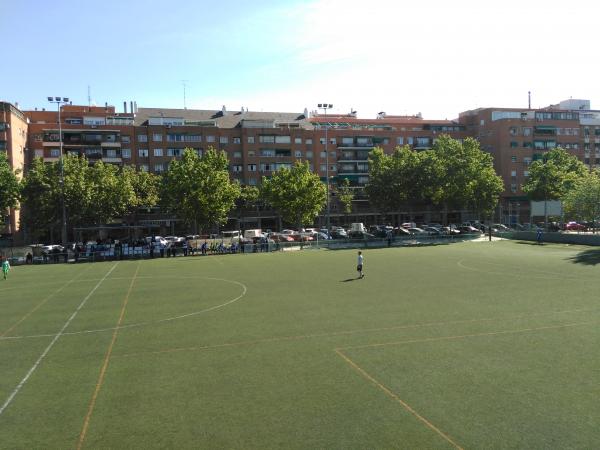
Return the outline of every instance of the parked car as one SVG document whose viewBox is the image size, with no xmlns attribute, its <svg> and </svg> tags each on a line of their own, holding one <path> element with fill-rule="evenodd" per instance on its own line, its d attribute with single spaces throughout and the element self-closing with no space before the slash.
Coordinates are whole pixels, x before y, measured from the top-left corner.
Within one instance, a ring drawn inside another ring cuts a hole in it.
<svg viewBox="0 0 600 450">
<path fill-rule="evenodd" d="M 442 234 L 440 229 L 432 226 L 427 226 L 423 228 L 424 231 L 430 235 L 440 235 Z"/>
<path fill-rule="evenodd" d="M 348 235 L 346 231 L 342 228 L 337 228 L 332 230 L 330 234 L 330 235 L 332 239 L 348 239 Z"/>
<path fill-rule="evenodd" d="M 423 229 L 418 227 L 411 227 L 407 229 L 411 235 L 426 234 L 428 233 Z"/>
<path fill-rule="evenodd" d="M 460 234 L 460 232 L 457 228 L 453 228 L 449 226 L 445 226 L 447 227 L 442 227 L 440 230 L 442 234 L 447 235 L 455 235 Z"/>
<path fill-rule="evenodd" d="M 577 223 L 578 222 L 570 221 L 572 222 L 568 222 L 565 226 L 565 230 L 570 231 L 585 231 L 586 229 L 585 225 Z"/>
<path fill-rule="evenodd" d="M 469 225 L 463 225 L 465 226 L 460 226 L 459 229 L 462 234 L 480 234 L 482 233 L 481 230 Z"/>
<path fill-rule="evenodd" d="M 394 234 L 400 236 L 405 235 L 409 235 L 411 234 L 410 231 L 402 226 L 401 226 L 394 228 Z"/>
</svg>

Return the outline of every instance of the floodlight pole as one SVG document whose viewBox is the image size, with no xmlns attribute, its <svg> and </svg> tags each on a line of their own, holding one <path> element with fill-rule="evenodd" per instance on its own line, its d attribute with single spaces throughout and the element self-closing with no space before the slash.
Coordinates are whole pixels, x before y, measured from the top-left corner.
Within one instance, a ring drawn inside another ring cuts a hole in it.
<svg viewBox="0 0 600 450">
<path fill-rule="evenodd" d="M 56 103 L 58 112 L 59 135 L 60 157 L 60 179 L 61 193 L 62 215 L 61 240 L 63 245 L 67 245 L 67 223 L 65 199 L 64 172 L 63 147 L 62 129 L 61 112 L 61 105 L 69 102 L 69 99 L 65 97 L 48 97 L 48 101 L 52 103 Z"/>
<path fill-rule="evenodd" d="M 326 202 L 326 220 L 328 233 L 332 232 L 331 231 L 330 222 L 330 190 L 329 169 L 328 146 L 328 124 L 327 119 L 325 125 L 325 142 L 326 164 L 326 193 L 327 197 Z M 332 104 L 322 103 L 318 104 L 318 108 L 323 110 L 324 115 L 326 119 L 327 115 L 327 110 L 332 108 L 334 106 Z"/>
</svg>

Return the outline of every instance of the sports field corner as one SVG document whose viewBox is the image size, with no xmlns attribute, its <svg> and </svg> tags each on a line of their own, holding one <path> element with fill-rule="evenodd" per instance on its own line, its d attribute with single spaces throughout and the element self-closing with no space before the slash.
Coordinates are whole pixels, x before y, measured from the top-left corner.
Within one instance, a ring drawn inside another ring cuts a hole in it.
<svg viewBox="0 0 600 450">
<path fill-rule="evenodd" d="M 0 449 L 45 448 L 312 448 L 600 448 L 600 403 L 598 399 L 600 324 L 600 250 L 589 247 L 501 240 L 421 247 L 363 249 L 365 278 L 357 279 L 355 250 L 322 250 L 41 266 L 15 266 L 0 287 Z"/>
</svg>

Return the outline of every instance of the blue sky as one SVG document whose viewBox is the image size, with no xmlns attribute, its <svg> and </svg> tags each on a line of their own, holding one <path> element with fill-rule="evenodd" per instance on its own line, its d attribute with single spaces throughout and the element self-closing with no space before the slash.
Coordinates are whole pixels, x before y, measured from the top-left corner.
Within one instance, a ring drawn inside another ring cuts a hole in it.
<svg viewBox="0 0 600 450">
<path fill-rule="evenodd" d="M 314 109 L 318 102 L 334 103 L 336 113 L 357 109 L 360 117 L 372 117 L 379 111 L 395 114 L 423 113 L 427 118 L 455 118 L 461 110 L 485 106 L 524 107 L 527 103 L 527 91 L 532 90 L 533 106 L 544 106 L 570 97 L 591 99 L 593 107 L 600 109 L 600 89 L 596 23 L 600 10 L 596 2 L 528 1 L 485 2 L 470 0 L 454 2 L 435 0 L 423 2 L 343 0 L 280 1 L 266 0 L 206 2 L 202 1 L 106 0 L 99 2 L 60 0 L 0 0 L 4 36 L 10 40 L 2 53 L 9 69 L 0 71 L 0 99 L 18 103 L 24 109 L 46 106 L 47 95 L 69 96 L 75 103 L 87 104 L 87 85 L 96 104 L 113 103 L 121 112 L 123 101 L 136 100 L 140 107 L 183 107 L 183 80 L 187 80 L 187 108 L 234 109 L 297 111 Z"/>
</svg>

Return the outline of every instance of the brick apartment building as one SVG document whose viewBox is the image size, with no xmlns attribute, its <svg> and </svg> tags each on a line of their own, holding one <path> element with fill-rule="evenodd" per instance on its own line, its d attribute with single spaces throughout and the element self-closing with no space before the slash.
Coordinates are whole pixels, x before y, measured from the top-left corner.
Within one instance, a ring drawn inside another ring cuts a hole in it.
<svg viewBox="0 0 600 450">
<path fill-rule="evenodd" d="M 515 108 L 482 108 L 460 113 L 459 122 L 466 127 L 467 134 L 475 137 L 480 141 L 482 149 L 493 154 L 496 172 L 503 177 L 505 189 L 501 197 L 499 216 L 503 223 L 516 222 L 521 223 L 530 221 L 529 201 L 521 189 L 526 180 L 531 162 L 542 159 L 545 152 L 559 146 L 578 158 L 590 168 L 600 167 L 600 111 L 590 110 L 590 101 L 570 99 L 541 109 Z"/>
<path fill-rule="evenodd" d="M 5 102 L 0 102 L 0 150 L 6 153 L 9 162 L 12 168 L 20 171 L 18 177 L 21 178 L 25 169 L 26 161 L 28 129 L 27 120 L 23 112 L 18 109 L 18 107 Z M 20 214 L 18 209 L 12 209 L 9 211 L 1 211 L 0 234 L 12 235 L 18 231 L 19 225 Z"/>
<path fill-rule="evenodd" d="M 381 113 L 372 119 L 358 119 L 356 113 L 325 115 L 306 110 L 297 113 L 248 111 L 228 111 L 225 107 L 215 110 L 139 108 L 132 101 L 128 112 L 126 102 L 118 114 L 114 106 L 92 106 L 62 105 L 61 112 L 63 151 L 118 165 L 133 165 L 142 170 L 159 173 L 167 169 L 169 161 L 180 157 L 184 148 L 191 147 L 200 154 L 210 147 L 226 151 L 230 162 L 230 176 L 243 184 L 258 185 L 262 176 L 267 176 L 282 167 L 289 167 L 296 161 L 307 161 L 313 171 L 325 181 L 328 172 L 333 186 L 338 179 L 348 178 L 354 187 L 359 188 L 368 183 L 368 153 L 377 145 L 390 154 L 397 145 L 408 145 L 418 151 L 430 148 L 438 135 L 446 134 L 461 140 L 469 135 L 478 138 L 484 150 L 492 153 L 497 172 L 502 176 L 507 190 L 502 194 L 500 216 L 503 220 L 528 221 L 528 203 L 520 187 L 528 175 L 527 169 L 531 162 L 542 157 L 544 151 L 560 145 L 592 167 L 600 163 L 600 112 L 590 110 L 589 101 L 571 100 L 542 109 L 512 108 L 481 108 L 461 113 L 458 120 L 427 120 L 419 116 L 395 116 Z M 0 127 L 0 145 L 6 149 L 15 168 L 27 167 L 36 156 L 50 162 L 60 158 L 58 112 L 43 109 L 22 112 L 10 104 L 0 103 L 4 115 Z M 377 212 L 370 208 L 365 198 L 358 195 L 355 201 L 352 220 L 372 222 L 377 220 Z M 258 211 L 247 217 L 245 226 L 276 226 L 273 211 Z M 333 225 L 347 220 L 332 196 L 331 213 Z M 171 219 L 154 213 L 139 217 L 148 223 L 170 223 Z M 418 221 L 439 220 L 435 211 L 426 211 L 414 218 Z M 18 211 L 10 214 L 10 231 L 18 231 Z"/>
</svg>

